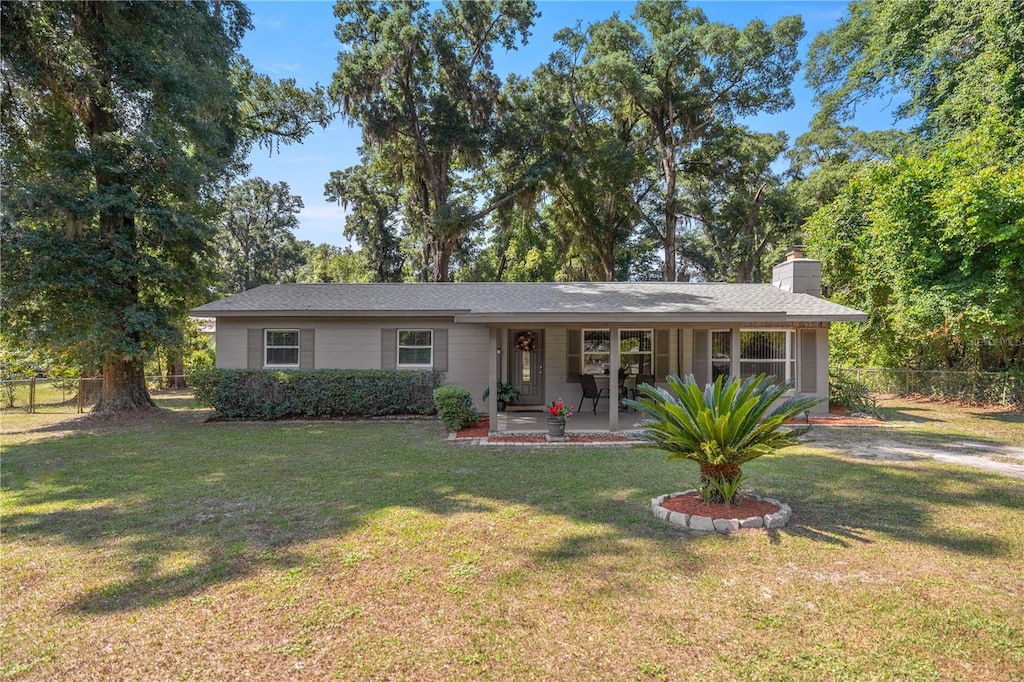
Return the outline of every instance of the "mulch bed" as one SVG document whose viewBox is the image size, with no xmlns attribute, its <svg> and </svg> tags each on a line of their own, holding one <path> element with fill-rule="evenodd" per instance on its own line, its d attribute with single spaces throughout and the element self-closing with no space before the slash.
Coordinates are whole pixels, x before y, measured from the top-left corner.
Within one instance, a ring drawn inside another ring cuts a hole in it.
<svg viewBox="0 0 1024 682">
<path fill-rule="evenodd" d="M 456 435 L 457 438 L 483 438 L 488 436 L 489 430 L 489 417 L 482 417 L 475 425 L 459 430 Z"/>
<path fill-rule="evenodd" d="M 728 505 L 716 503 L 705 503 L 698 493 L 673 497 L 664 501 L 661 506 L 676 512 L 688 514 L 692 516 L 702 516 L 714 519 L 739 519 L 756 516 L 762 516 L 779 512 L 779 507 L 768 502 L 755 500 L 741 495 L 736 496 L 732 505 Z"/>
</svg>

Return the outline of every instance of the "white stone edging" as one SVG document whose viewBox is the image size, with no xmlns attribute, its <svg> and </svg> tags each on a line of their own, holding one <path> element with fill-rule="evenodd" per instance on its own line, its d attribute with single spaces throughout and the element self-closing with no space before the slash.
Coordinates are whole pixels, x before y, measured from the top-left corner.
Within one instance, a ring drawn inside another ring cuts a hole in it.
<svg viewBox="0 0 1024 682">
<path fill-rule="evenodd" d="M 667 500 L 679 496 L 692 495 L 699 492 L 695 489 L 685 491 L 665 494 L 651 499 L 651 507 L 654 515 L 672 525 L 685 530 L 725 533 L 741 529 L 752 528 L 778 529 L 785 526 L 791 518 L 792 511 L 789 505 L 772 498 L 765 498 L 752 494 L 747 494 L 746 497 L 758 501 L 763 501 L 778 507 L 780 511 L 770 514 L 743 518 L 723 519 L 713 519 L 709 517 L 686 514 L 669 510 L 661 504 Z"/>
</svg>

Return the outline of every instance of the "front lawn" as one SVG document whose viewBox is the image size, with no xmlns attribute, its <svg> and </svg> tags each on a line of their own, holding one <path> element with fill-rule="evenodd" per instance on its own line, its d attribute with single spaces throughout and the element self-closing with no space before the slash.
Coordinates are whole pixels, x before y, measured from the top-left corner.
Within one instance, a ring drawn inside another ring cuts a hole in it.
<svg viewBox="0 0 1024 682">
<path fill-rule="evenodd" d="M 501 449 L 447 444 L 437 422 L 203 423 L 201 411 L 182 409 L 133 422 L 83 422 L 62 438 L 59 425 L 4 439 L 0 673 L 18 679 L 413 679 L 913 679 L 1024 680 L 1024 485 L 1022 480 L 925 461 L 875 462 L 850 457 L 813 441 L 786 454 L 745 464 L 750 488 L 789 501 L 795 517 L 781 532 L 746 531 L 728 536 L 684 536 L 653 518 L 648 509 L 650 497 L 691 486 L 697 469 L 644 449 Z M 967 427 L 906 422 L 909 434 L 939 438 Z M 895 429 L 868 427 L 851 438 L 894 437 Z M 1021 424 L 1010 417 L 1006 435 L 1000 442 L 1015 444 Z"/>
</svg>

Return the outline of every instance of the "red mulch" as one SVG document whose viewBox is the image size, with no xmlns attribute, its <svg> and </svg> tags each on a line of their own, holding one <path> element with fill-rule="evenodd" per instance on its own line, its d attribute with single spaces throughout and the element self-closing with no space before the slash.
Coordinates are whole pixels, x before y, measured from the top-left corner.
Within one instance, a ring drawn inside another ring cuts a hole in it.
<svg viewBox="0 0 1024 682">
<path fill-rule="evenodd" d="M 476 422 L 476 424 L 458 431 L 456 435 L 457 438 L 480 438 L 487 437 L 489 432 L 489 417 L 483 417 Z"/>
<path fill-rule="evenodd" d="M 775 513 L 779 511 L 779 507 L 767 502 L 754 500 L 740 495 L 736 496 L 732 505 L 713 503 L 705 503 L 697 493 L 669 498 L 660 505 L 673 511 L 687 514 L 708 517 L 714 519 L 738 519 Z"/>
</svg>

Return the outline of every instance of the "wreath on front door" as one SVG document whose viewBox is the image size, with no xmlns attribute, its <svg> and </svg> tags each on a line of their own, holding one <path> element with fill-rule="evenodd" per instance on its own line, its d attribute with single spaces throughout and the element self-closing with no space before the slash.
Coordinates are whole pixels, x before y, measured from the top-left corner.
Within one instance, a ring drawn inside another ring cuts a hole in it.
<svg viewBox="0 0 1024 682">
<path fill-rule="evenodd" d="M 537 336 L 535 332 L 530 330 L 520 332 L 516 335 L 515 346 L 525 352 L 531 352 L 537 349 Z"/>
</svg>

